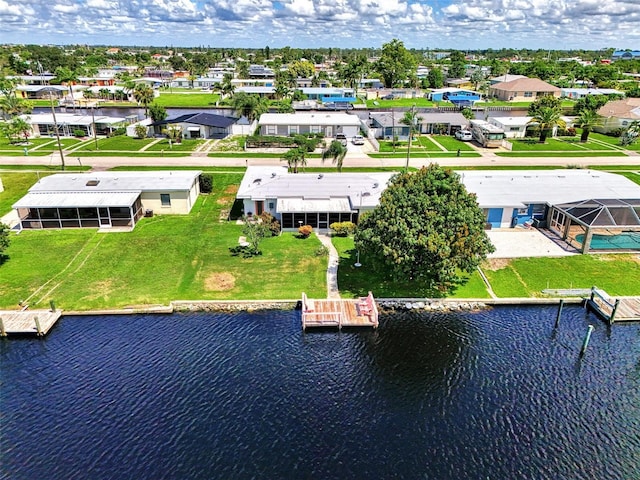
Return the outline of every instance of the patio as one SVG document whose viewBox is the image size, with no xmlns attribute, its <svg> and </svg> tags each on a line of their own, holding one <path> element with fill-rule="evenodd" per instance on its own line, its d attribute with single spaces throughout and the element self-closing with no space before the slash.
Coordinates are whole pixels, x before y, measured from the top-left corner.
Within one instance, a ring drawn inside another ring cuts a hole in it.
<svg viewBox="0 0 640 480">
<path fill-rule="evenodd" d="M 507 228 L 503 229 L 493 229 L 486 232 L 496 249 L 494 253 L 488 255 L 488 258 L 509 258 L 532 257 L 558 257 L 574 255 L 581 253 L 576 249 L 571 247 L 549 231 L 548 237 L 543 230 L 519 228 Z"/>
</svg>

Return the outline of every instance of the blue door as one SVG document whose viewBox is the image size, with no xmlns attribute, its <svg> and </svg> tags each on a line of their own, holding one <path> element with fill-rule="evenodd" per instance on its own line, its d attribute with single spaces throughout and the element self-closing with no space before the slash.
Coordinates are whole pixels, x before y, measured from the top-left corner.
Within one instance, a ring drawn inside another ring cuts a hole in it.
<svg viewBox="0 0 640 480">
<path fill-rule="evenodd" d="M 493 209 L 489 209 L 488 215 L 487 222 L 490 223 L 492 227 L 498 228 L 501 226 L 501 222 L 503 213 L 503 209 L 501 208 L 491 208 Z"/>
</svg>

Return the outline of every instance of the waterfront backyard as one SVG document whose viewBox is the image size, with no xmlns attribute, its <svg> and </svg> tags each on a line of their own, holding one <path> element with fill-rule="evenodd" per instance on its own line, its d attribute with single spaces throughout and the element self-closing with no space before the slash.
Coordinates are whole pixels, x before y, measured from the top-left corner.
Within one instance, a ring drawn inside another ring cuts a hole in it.
<svg viewBox="0 0 640 480">
<path fill-rule="evenodd" d="M 15 308 L 20 301 L 25 301 L 33 307 L 45 307 L 52 298 L 60 308 L 82 310 L 103 308 L 167 304 L 172 300 L 297 299 L 304 290 L 312 299 L 326 297 L 326 256 L 318 253 L 320 243 L 314 235 L 304 241 L 289 233 L 264 240 L 260 247 L 264 255 L 248 259 L 230 256 L 229 248 L 237 245 L 243 226 L 226 219 L 233 206 L 236 190 L 242 176 L 242 169 L 219 168 L 208 171 L 214 175 L 214 194 L 200 196 L 190 215 L 143 218 L 131 233 L 98 233 L 95 229 L 27 231 L 11 235 L 11 245 L 6 253 L 9 257 L 0 268 L 0 308 Z M 483 265 L 483 270 L 498 297 L 541 297 L 543 289 L 586 288 L 596 285 L 613 295 L 640 295 L 640 260 L 637 254 L 579 255 L 562 258 L 531 258 L 492 260 Z M 333 241 L 340 255 L 338 282 L 341 293 L 345 298 L 363 295 L 370 290 L 378 297 L 435 297 L 440 293 L 414 281 L 396 282 L 374 270 L 365 257 L 359 257 L 363 267 L 355 268 L 357 252 L 350 237 L 335 237 Z M 52 173 L 46 170 L 42 172 L 7 171 L 0 173 L 6 190 L 0 194 L 0 214 L 5 214 L 40 176 Z M 490 294 L 479 273 L 474 272 L 465 283 L 458 286 L 450 295 L 455 298 L 489 298 Z"/>
</svg>

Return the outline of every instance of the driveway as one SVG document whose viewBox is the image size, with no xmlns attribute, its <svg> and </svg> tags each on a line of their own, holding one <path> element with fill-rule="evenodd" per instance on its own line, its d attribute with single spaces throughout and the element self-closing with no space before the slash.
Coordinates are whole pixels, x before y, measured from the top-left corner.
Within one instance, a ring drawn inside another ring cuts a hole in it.
<svg viewBox="0 0 640 480">
<path fill-rule="evenodd" d="M 488 256 L 488 258 L 508 258 L 531 257 L 559 257 L 580 254 L 577 250 L 569 246 L 559 238 L 554 236 L 550 238 L 546 236 L 540 231 L 535 229 L 513 228 L 506 229 L 496 229 L 487 231 L 488 236 L 495 247 L 496 251 Z"/>
</svg>

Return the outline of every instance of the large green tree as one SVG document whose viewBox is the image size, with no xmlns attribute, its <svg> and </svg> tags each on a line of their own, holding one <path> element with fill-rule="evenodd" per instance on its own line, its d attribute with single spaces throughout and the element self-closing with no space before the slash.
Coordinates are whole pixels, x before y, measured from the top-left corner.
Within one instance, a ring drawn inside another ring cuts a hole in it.
<svg viewBox="0 0 640 480">
<path fill-rule="evenodd" d="M 550 108 L 556 110 L 561 111 L 561 103 L 562 103 L 560 99 L 551 95 L 545 95 L 538 98 L 529 105 L 528 111 L 528 115 L 533 116 L 538 115 L 543 108 Z"/>
<path fill-rule="evenodd" d="M 583 129 L 582 130 L 580 141 L 582 143 L 587 143 L 590 132 L 597 126 L 602 125 L 603 120 L 602 117 L 592 110 L 585 109 L 581 111 L 579 116 L 576 118 L 575 125 Z"/>
<path fill-rule="evenodd" d="M 133 95 L 136 101 L 145 108 L 145 115 L 148 116 L 149 114 L 148 109 L 149 105 L 153 102 L 154 97 L 154 93 L 152 88 L 148 85 L 144 83 L 138 83 L 135 87 L 133 91 Z"/>
<path fill-rule="evenodd" d="M 430 88 L 436 88 L 434 89 L 442 88 L 444 84 L 444 75 L 441 69 L 436 67 L 434 67 L 429 70 L 427 77 L 428 83 Z"/>
<path fill-rule="evenodd" d="M 248 94 L 242 91 L 234 94 L 231 100 L 231 104 L 233 108 L 237 113 L 246 117 L 251 122 L 259 118 L 264 113 L 268 112 L 268 101 L 264 98 L 254 94 Z"/>
<path fill-rule="evenodd" d="M 360 219 L 355 238 L 357 248 L 366 255 L 376 270 L 387 273 L 394 279 L 410 280 L 445 292 L 461 281 L 464 274 L 472 272 L 486 256 L 494 250 L 484 229 L 485 217 L 477 203 L 475 195 L 468 193 L 457 174 L 436 164 L 432 164 L 416 172 L 399 174 L 392 179 L 387 189 L 383 192 L 379 205 Z"/>
<path fill-rule="evenodd" d="M 376 70 L 382 77 L 385 87 L 394 87 L 402 85 L 408 79 L 410 74 L 414 72 L 416 67 L 416 61 L 414 56 L 405 47 L 402 41 L 394 38 L 390 43 L 383 44 L 381 56 L 375 66 Z"/>
<path fill-rule="evenodd" d="M 153 121 L 154 122 L 159 122 L 165 120 L 167 117 L 167 112 L 165 107 L 155 103 L 152 103 L 149 107 L 149 114 Z"/>
</svg>

